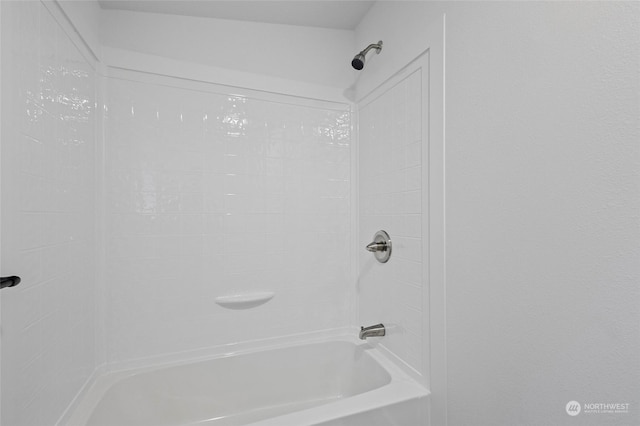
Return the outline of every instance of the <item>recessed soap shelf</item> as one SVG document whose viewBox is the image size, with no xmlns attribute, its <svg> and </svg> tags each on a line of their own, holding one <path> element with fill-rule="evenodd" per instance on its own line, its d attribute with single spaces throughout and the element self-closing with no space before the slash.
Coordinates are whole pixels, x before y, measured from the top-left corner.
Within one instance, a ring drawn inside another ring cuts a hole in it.
<svg viewBox="0 0 640 426">
<path fill-rule="evenodd" d="M 229 295 L 216 297 L 215 302 L 221 306 L 230 309 L 247 309 L 261 305 L 269 301 L 275 296 L 275 292 L 254 292 L 252 293 L 244 293 L 233 295 Z"/>
</svg>

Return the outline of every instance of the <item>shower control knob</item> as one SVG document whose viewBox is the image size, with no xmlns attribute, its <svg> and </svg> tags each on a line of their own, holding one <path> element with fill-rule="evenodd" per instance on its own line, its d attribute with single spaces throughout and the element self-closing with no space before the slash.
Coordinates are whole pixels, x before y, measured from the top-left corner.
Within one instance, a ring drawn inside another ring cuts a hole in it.
<svg viewBox="0 0 640 426">
<path fill-rule="evenodd" d="M 389 259 L 391 255 L 392 249 L 392 245 L 390 237 L 384 230 L 380 230 L 374 234 L 373 242 L 372 242 L 365 247 L 367 251 L 372 252 L 377 260 L 381 263 L 386 263 Z"/>
<path fill-rule="evenodd" d="M 376 243 L 377 242 L 372 242 L 366 246 L 366 250 L 370 252 L 386 251 L 387 250 L 387 246 L 386 242 Z"/>
</svg>

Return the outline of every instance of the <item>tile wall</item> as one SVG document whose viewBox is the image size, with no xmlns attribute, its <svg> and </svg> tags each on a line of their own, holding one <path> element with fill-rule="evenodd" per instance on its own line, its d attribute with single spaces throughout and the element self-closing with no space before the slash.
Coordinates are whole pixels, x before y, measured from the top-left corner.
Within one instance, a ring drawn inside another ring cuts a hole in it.
<svg viewBox="0 0 640 426">
<path fill-rule="evenodd" d="M 125 71 L 107 82 L 106 159 L 106 299 L 107 361 L 114 363 L 250 340 L 347 326 L 353 303 L 350 275 L 350 180 L 351 120 L 348 106 L 260 92 L 244 92 L 234 88 L 153 76 Z M 246 310 L 229 310 L 215 304 L 215 297 L 271 290 L 276 296 L 266 304 Z"/>
<path fill-rule="evenodd" d="M 54 3 L 25 2 L 2 2 L 2 177 L 2 274 L 22 276 L 22 283 L 17 287 L 2 290 L 2 425 L 53 425 L 95 369 L 95 306 L 94 302 L 95 282 L 95 127 L 96 123 L 95 100 L 96 79 L 92 63 L 74 41 L 75 34 Z"/>
<path fill-rule="evenodd" d="M 381 93 L 376 93 L 368 100 L 359 106 L 359 234 L 358 238 L 359 268 L 358 297 L 359 318 L 361 325 L 385 324 L 388 334 L 379 342 L 417 372 L 422 374 L 422 346 L 425 333 L 423 329 L 423 292 L 427 291 L 422 277 L 425 255 L 422 251 L 422 215 L 426 208 L 422 187 L 422 77 L 419 69 Z M 393 246 L 392 256 L 388 263 L 382 264 L 375 261 L 372 254 L 364 250 L 364 246 L 373 240 L 373 234 L 381 228 L 389 233 Z"/>
<path fill-rule="evenodd" d="M 21 274 L 24 283 L 2 293 L 2 389 L 2 423 L 12 425 L 54 424 L 102 359 L 99 333 L 105 333 L 106 362 L 114 364 L 246 341 L 349 326 L 356 301 L 351 278 L 351 163 L 352 155 L 350 106 L 118 70 L 106 79 L 105 158 L 103 170 L 96 135 L 96 75 L 92 61 L 53 2 L 3 2 L 3 47 L 10 46 L 11 60 L 3 63 L 2 196 L 2 274 Z M 394 240 L 394 258 L 383 268 L 362 251 L 359 287 L 360 320 L 366 325 L 384 321 L 390 332 L 382 344 L 418 370 L 421 305 L 421 171 L 419 114 L 420 75 L 414 74 L 361 108 L 359 245 L 365 245 L 376 230 L 387 229 Z M 230 310 L 215 304 L 215 297 L 271 290 L 276 296 L 264 305 L 244 310 Z M 105 287 L 96 290 L 96 230 L 101 231 L 96 202 L 103 203 L 99 180 L 104 172 Z M 97 318 L 96 301 L 104 307 L 104 318 Z"/>
</svg>

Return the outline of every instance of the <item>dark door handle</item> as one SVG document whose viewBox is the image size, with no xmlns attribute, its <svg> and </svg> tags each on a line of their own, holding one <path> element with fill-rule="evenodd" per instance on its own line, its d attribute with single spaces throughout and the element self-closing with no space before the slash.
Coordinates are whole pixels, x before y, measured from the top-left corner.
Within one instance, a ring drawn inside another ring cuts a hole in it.
<svg viewBox="0 0 640 426">
<path fill-rule="evenodd" d="M 0 289 L 2 289 L 6 287 L 13 287 L 17 285 L 21 282 L 21 278 L 17 276 L 9 276 L 7 277 L 1 277 L 0 280 Z"/>
</svg>

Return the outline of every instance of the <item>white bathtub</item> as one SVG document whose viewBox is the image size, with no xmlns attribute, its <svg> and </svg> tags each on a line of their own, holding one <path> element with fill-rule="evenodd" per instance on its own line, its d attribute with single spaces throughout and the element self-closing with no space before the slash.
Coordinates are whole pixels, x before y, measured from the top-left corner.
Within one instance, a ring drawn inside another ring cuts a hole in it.
<svg viewBox="0 0 640 426">
<path fill-rule="evenodd" d="M 227 356 L 186 364 L 110 374 L 98 380 L 80 403 L 68 424 L 75 426 L 175 426 L 179 425 L 224 426 L 232 425 L 289 426 L 320 425 L 327 426 L 426 425 L 428 392 L 370 345 L 345 338 L 324 342 L 290 346 Z"/>
</svg>

